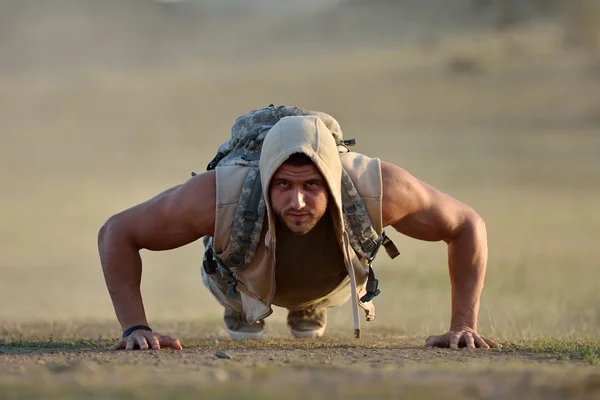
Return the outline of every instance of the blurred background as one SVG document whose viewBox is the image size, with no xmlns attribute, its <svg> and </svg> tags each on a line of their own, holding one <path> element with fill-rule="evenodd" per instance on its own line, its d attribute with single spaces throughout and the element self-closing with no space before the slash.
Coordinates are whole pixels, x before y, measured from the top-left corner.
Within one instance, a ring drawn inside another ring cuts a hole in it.
<svg viewBox="0 0 600 400">
<path fill-rule="evenodd" d="M 96 245 L 97 230 L 109 216 L 187 180 L 191 171 L 202 172 L 230 131 L 234 119 L 249 110 L 275 103 L 325 111 L 338 119 L 347 138 L 357 138 L 356 151 L 400 165 L 418 178 L 474 207 L 487 222 L 490 257 L 480 316 L 480 331 L 499 337 L 524 337 L 538 335 L 597 335 L 600 327 L 600 247 L 597 242 L 600 227 L 600 2 L 593 0 L 253 0 L 152 1 L 148 0 L 0 0 L 0 321 L 109 321 L 117 325 L 101 272 Z M 450 296 L 445 243 L 425 243 L 391 233 L 403 255 L 392 262 L 382 254 L 376 264 L 383 293 L 376 299 L 378 317 L 364 332 L 388 329 L 408 335 L 433 334 L 449 327 Z M 200 268 L 203 249 L 200 242 L 170 252 L 144 252 L 143 292 L 150 321 L 219 321 L 222 311 L 201 283 Z M 332 329 L 351 329 L 350 304 L 330 313 Z M 268 321 L 283 322 L 286 313 L 279 309 Z"/>
</svg>

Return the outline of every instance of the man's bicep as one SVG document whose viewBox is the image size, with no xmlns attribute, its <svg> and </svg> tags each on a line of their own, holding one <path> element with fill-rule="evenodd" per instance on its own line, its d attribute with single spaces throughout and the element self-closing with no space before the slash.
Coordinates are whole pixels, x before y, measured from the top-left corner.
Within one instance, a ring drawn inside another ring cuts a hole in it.
<svg viewBox="0 0 600 400">
<path fill-rule="evenodd" d="M 461 225 L 473 210 L 450 196 L 441 192 L 421 181 L 399 167 L 388 163 L 382 163 L 383 192 L 382 207 L 382 214 L 384 226 L 391 226 L 400 233 L 417 239 L 429 241 L 448 241 L 452 239 Z"/>
<path fill-rule="evenodd" d="M 176 248 L 192 242 L 206 235 L 212 235 L 214 231 L 215 209 L 215 172 L 207 172 L 190 179 L 185 183 L 170 189 L 145 202 L 131 208 L 115 216 L 118 223 L 127 233 L 128 237 L 137 248 L 152 250 L 166 250 Z"/>
</svg>

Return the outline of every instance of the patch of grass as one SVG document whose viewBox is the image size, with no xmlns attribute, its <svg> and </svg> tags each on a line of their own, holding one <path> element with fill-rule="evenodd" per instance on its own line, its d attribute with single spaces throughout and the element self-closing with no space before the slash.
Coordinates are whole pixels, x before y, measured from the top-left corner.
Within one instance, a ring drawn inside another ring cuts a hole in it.
<svg viewBox="0 0 600 400">
<path fill-rule="evenodd" d="M 80 350 L 105 349 L 111 346 L 114 342 L 107 340 L 63 340 L 61 341 L 47 340 L 24 339 L 26 340 L 17 340 L 5 342 L 6 341 L 0 341 L 0 348 L 12 349 L 21 348 L 31 350 L 45 350 L 49 349 L 66 350 Z"/>
<path fill-rule="evenodd" d="M 537 358 L 545 359 L 584 361 L 590 364 L 597 364 L 600 357 L 600 338 L 567 338 L 545 337 L 541 337 L 533 340 L 513 341 L 505 342 L 504 351 L 524 351 L 529 352 Z"/>
</svg>

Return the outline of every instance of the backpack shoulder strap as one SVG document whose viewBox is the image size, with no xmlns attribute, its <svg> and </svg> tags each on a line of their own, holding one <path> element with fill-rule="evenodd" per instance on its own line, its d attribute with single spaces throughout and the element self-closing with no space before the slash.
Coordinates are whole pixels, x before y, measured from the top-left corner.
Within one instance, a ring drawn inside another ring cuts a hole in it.
<svg viewBox="0 0 600 400">
<path fill-rule="evenodd" d="M 369 270 L 366 288 L 366 293 L 359 299 L 363 303 L 368 303 L 375 297 L 381 293 L 378 287 L 378 282 L 373 271 L 372 264 L 382 244 L 392 260 L 400 254 L 394 243 L 388 238 L 383 230 L 381 234 L 377 233 L 368 214 L 367 210 L 352 180 L 346 171 L 342 169 L 342 203 L 344 218 L 344 223 L 346 227 L 350 244 L 356 253 L 367 261 Z"/>
<path fill-rule="evenodd" d="M 262 187 L 260 175 L 258 167 L 249 167 L 250 169 L 243 185 L 237 206 L 232 226 L 230 240 L 226 248 L 220 253 L 214 255 L 223 265 L 233 272 L 240 270 L 251 262 L 259 245 L 264 218 L 266 211 L 266 207 L 262 192 Z"/>
<path fill-rule="evenodd" d="M 380 246 L 383 245 L 391 259 L 395 258 L 399 255 L 399 251 L 393 242 L 386 236 L 384 230 L 380 236 L 374 228 L 365 206 L 352 180 L 345 170 L 342 170 L 342 203 L 344 214 L 344 221 L 347 228 L 351 245 L 357 254 L 371 262 L 375 257 Z"/>
</svg>

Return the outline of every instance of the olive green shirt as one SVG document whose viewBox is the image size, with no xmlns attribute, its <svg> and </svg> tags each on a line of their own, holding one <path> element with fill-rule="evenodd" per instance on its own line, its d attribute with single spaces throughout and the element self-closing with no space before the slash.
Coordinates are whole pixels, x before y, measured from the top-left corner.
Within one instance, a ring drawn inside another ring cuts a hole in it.
<svg viewBox="0 0 600 400">
<path fill-rule="evenodd" d="M 273 304 L 284 307 L 300 307 L 307 305 L 327 295 L 339 285 L 347 275 L 343 254 L 337 241 L 332 218 L 330 212 L 326 212 L 322 218 L 312 230 L 303 235 L 294 234 L 284 226 L 278 226 L 276 241 L 276 260 L 275 275 L 276 289 Z"/>
</svg>

